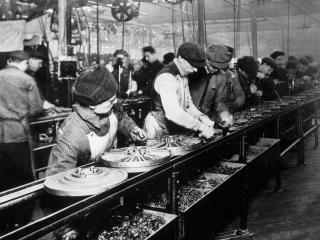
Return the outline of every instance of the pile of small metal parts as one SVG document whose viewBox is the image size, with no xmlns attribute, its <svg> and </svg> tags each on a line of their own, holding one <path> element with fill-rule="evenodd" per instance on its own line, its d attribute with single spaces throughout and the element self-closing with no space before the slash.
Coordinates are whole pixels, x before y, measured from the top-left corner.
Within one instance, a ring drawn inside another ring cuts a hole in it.
<svg viewBox="0 0 320 240">
<path fill-rule="evenodd" d="M 214 174 L 205 172 L 195 178 L 188 181 L 184 184 L 178 187 L 178 193 L 177 197 L 178 203 L 178 212 L 182 212 L 189 208 L 193 204 L 204 196 L 210 192 L 219 185 L 223 183 L 229 176 L 220 174 Z M 165 192 L 152 199 L 147 205 L 152 207 L 161 208 L 166 208 L 168 205 L 168 196 Z"/>
<path fill-rule="evenodd" d="M 141 240 L 145 239 L 151 235 L 156 231 L 162 226 L 166 224 L 165 218 L 160 216 L 154 215 L 152 213 L 144 212 L 140 212 L 135 214 L 117 215 L 113 215 L 111 219 L 108 223 L 109 227 L 98 236 L 98 240 Z"/>
<path fill-rule="evenodd" d="M 247 157 L 247 161 L 249 162 L 251 161 L 259 155 L 268 149 L 268 147 L 265 147 L 252 145 L 250 146 L 249 146 L 247 151 L 246 153 Z"/>
<path fill-rule="evenodd" d="M 208 172 L 217 174 L 230 175 L 228 176 L 232 175 L 238 171 L 241 167 L 241 166 L 235 163 L 222 162 L 218 164 L 209 169 Z"/>
</svg>

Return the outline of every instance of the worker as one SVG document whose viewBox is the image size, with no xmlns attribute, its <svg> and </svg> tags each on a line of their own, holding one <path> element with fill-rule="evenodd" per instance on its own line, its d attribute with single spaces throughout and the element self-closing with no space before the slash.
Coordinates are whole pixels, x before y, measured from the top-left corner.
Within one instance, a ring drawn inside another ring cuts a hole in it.
<svg viewBox="0 0 320 240">
<path fill-rule="evenodd" d="M 190 92 L 195 105 L 205 114 L 211 118 L 216 117 L 220 118 L 225 125 L 233 125 L 233 118 L 232 113 L 236 108 L 238 102 L 242 105 L 244 102 L 244 93 L 239 82 L 233 77 L 229 69 L 229 65 L 233 55 L 233 48 L 229 46 L 212 44 L 207 48 L 206 53 L 208 64 L 207 66 L 208 72 L 201 77 L 195 77 L 190 85 Z"/>
<path fill-rule="evenodd" d="M 52 149 L 49 159 L 46 175 L 48 176 L 68 170 L 99 159 L 100 155 L 109 150 L 114 146 L 116 135 L 118 130 L 127 137 L 140 142 L 146 140 L 146 135 L 144 131 L 138 127 L 134 121 L 123 111 L 121 106 L 117 101 L 116 95 L 118 86 L 112 75 L 109 71 L 104 68 L 98 69 L 84 73 L 75 81 L 73 94 L 75 101 L 74 110 L 64 122 L 60 128 L 57 138 L 57 143 Z"/>
<path fill-rule="evenodd" d="M 32 147 L 33 149 L 32 138 L 28 122 L 28 118 L 37 114 L 42 111 L 42 101 L 36 84 L 33 78 L 26 74 L 25 72 L 28 67 L 29 55 L 23 51 L 16 51 L 11 53 L 6 67 L 0 71 L 0 153 L 1 157 L 0 166 L 0 189 L 3 190 L 15 187 L 26 183 L 35 180 L 33 170 Z"/>
<path fill-rule="evenodd" d="M 28 67 L 29 54 L 23 51 L 15 51 L 10 53 L 7 65 L 4 69 L 0 70 L 0 191 L 3 191 L 20 186 L 35 180 L 33 158 L 32 152 L 33 148 L 32 138 L 28 121 L 28 118 L 37 114 L 42 111 L 42 107 L 43 103 L 37 86 L 33 78 L 25 73 Z M 22 206 L 17 206 L 13 209 L 9 209 L 1 213 L 0 225 L 0 229 L 13 229 L 29 222 L 32 216 L 33 206 L 33 202 L 25 201 Z"/>
<path fill-rule="evenodd" d="M 197 67 L 204 67 L 206 58 L 204 52 L 197 44 L 189 42 L 185 42 L 178 48 L 177 57 L 160 71 L 154 81 L 152 91 L 152 111 L 146 116 L 144 128 L 146 130 L 148 138 L 153 138 L 164 135 L 180 133 L 186 130 L 197 132 L 205 138 L 211 138 L 214 134 L 214 122 L 210 120 L 207 116 L 199 111 L 195 106 L 192 101 L 190 94 L 188 82 L 188 75 L 193 72 L 197 71 Z"/>
</svg>

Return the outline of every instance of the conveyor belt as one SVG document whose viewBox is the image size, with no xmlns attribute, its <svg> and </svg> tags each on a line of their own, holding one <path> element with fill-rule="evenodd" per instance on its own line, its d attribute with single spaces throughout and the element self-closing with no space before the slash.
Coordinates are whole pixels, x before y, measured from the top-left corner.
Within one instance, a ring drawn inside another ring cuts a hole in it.
<svg viewBox="0 0 320 240">
<path fill-rule="evenodd" d="M 292 105 L 268 115 L 262 116 L 262 119 L 250 121 L 250 123 L 223 137 L 219 137 L 208 142 L 187 154 L 173 159 L 156 168 L 149 171 L 130 178 L 123 183 L 102 193 L 92 196 L 74 200 L 63 206 L 52 211 L 44 211 L 44 216 L 37 219 L 33 219 L 33 221 L 13 231 L 0 235 L 0 239 L 34 239 L 49 232 L 58 227 L 64 224 L 82 216 L 104 204 L 118 199 L 126 192 L 141 186 L 147 183 L 153 182 L 162 177 L 169 177 L 175 170 L 182 166 L 194 163 L 199 155 L 216 149 L 223 144 L 238 139 L 243 140 L 246 133 L 261 128 L 267 124 L 275 122 L 289 113 L 296 111 L 305 106 L 319 101 L 320 97 L 314 97 L 314 99 L 297 104 Z M 28 184 L 6 192 L 0 193 L 0 211 L 6 209 L 13 208 L 17 205 L 26 201 L 47 201 L 48 197 L 43 190 L 43 179 L 34 183 Z M 313 126 L 307 133 L 300 132 L 300 139 L 304 137 L 317 129 L 317 126 Z M 46 204 L 37 204 L 41 206 Z"/>
</svg>

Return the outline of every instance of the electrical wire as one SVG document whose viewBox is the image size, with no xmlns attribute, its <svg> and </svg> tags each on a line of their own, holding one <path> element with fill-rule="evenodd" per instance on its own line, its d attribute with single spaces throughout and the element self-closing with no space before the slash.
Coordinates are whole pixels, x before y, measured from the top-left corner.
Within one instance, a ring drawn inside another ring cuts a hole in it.
<svg viewBox="0 0 320 240">
<path fill-rule="evenodd" d="M 192 24 L 193 34 L 192 39 L 193 37 L 192 41 L 195 42 L 195 27 L 194 12 L 194 8 L 193 1 L 191 2 L 192 10 Z"/>
<path fill-rule="evenodd" d="M 290 31 L 290 0 L 288 0 L 288 9 L 287 9 L 288 11 L 287 22 L 288 20 L 287 25 L 287 43 L 286 52 L 286 56 L 289 56 L 289 51 L 290 47 L 289 49 L 290 39 L 290 33 L 289 35 Z"/>
<path fill-rule="evenodd" d="M 203 10 L 204 16 L 203 14 L 204 19 L 203 24 L 204 22 L 204 36 L 205 44 L 204 42 L 205 46 L 205 50 L 207 46 L 207 33 L 206 18 L 205 3 L 205 1 L 203 1 Z"/>
<path fill-rule="evenodd" d="M 188 3 L 187 2 L 185 6 L 186 8 L 187 13 L 188 11 L 187 16 L 187 20 L 188 26 L 189 32 L 188 30 L 189 36 L 189 41 L 193 41 L 192 36 L 190 38 L 190 29 L 192 29 L 192 22 L 190 20 L 190 15 L 188 7 Z"/>
<path fill-rule="evenodd" d="M 183 42 L 185 42 L 185 37 L 184 24 L 182 6 L 183 8 L 182 3 L 181 1 L 180 5 L 181 13 L 180 12 L 181 20 L 182 34 Z"/>
<path fill-rule="evenodd" d="M 171 15 L 171 21 L 172 31 L 172 35 L 173 47 L 175 55 L 177 53 L 176 50 L 175 34 L 174 29 L 174 13 L 173 4 L 171 4 L 172 8 Z"/>
</svg>

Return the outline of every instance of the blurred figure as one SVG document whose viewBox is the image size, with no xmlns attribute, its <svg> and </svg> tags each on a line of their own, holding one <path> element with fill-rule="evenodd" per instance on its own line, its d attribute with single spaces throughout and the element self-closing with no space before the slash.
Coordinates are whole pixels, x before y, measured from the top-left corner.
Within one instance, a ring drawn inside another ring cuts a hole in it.
<svg viewBox="0 0 320 240">
<path fill-rule="evenodd" d="M 147 63 L 146 67 L 143 70 L 140 75 L 141 78 L 136 80 L 138 83 L 139 87 L 138 94 L 145 94 L 149 96 L 150 96 L 151 87 L 154 80 L 159 71 L 163 68 L 164 65 L 158 60 L 155 49 L 151 46 L 147 46 L 142 49 L 143 54 L 143 58 Z"/>
<path fill-rule="evenodd" d="M 114 69 L 112 73 L 115 79 L 119 86 L 119 89 L 118 96 L 124 98 L 128 97 L 130 93 L 135 91 L 137 90 L 137 86 L 136 82 L 132 79 L 133 69 L 134 71 L 133 66 L 129 64 L 129 57 L 128 53 L 124 50 L 119 49 L 115 51 L 114 55 L 115 59 L 115 62 L 113 67 Z"/>
<path fill-rule="evenodd" d="M 287 71 L 285 68 L 285 53 L 282 51 L 274 51 L 270 56 L 275 62 L 277 66 L 277 69 L 274 70 L 270 76 L 270 77 L 276 81 L 276 89 L 277 93 L 281 96 L 284 96 L 289 94 L 289 85 Z"/>
<path fill-rule="evenodd" d="M 258 92 L 260 91 L 259 95 L 265 99 L 269 100 L 270 99 L 276 99 L 277 97 L 275 90 L 277 82 L 277 81 L 271 78 L 270 75 L 271 75 L 273 71 L 277 70 L 277 66 L 275 62 L 270 58 L 263 58 L 259 67 L 259 71 L 257 75 L 257 80 Z"/>
<path fill-rule="evenodd" d="M 54 105 L 45 100 L 44 97 L 42 89 L 46 88 L 44 86 L 46 83 L 46 79 L 40 79 L 39 72 L 47 58 L 44 54 L 45 53 L 38 51 L 34 51 L 36 52 L 31 52 L 30 58 L 28 62 L 28 68 L 26 71 L 26 73 L 33 77 L 37 84 L 39 91 L 41 97 L 43 101 L 43 109 L 48 109 L 54 107 Z"/>
<path fill-rule="evenodd" d="M 169 52 L 163 55 L 163 64 L 166 65 L 173 61 L 173 60 L 175 56 L 173 52 Z"/>
<path fill-rule="evenodd" d="M 246 97 L 246 101 L 251 98 L 255 96 L 257 96 L 258 92 L 257 93 L 258 89 L 257 86 L 255 82 L 256 76 L 257 76 L 258 66 L 254 57 L 250 56 L 245 56 L 243 57 L 238 59 L 236 66 L 236 73 L 235 77 L 238 78 L 242 88 L 245 93 Z"/>
<path fill-rule="evenodd" d="M 310 66 L 308 61 L 304 58 L 300 58 L 298 62 L 298 70 L 296 76 L 300 81 L 304 83 L 304 88 L 308 88 L 312 87 L 312 83 L 313 79 L 312 70 L 310 70 Z"/>
<path fill-rule="evenodd" d="M 112 73 L 114 69 L 113 65 L 114 61 L 114 56 L 110 54 L 111 55 L 108 55 L 105 67 L 106 67 L 107 70 L 111 73 Z"/>
</svg>

